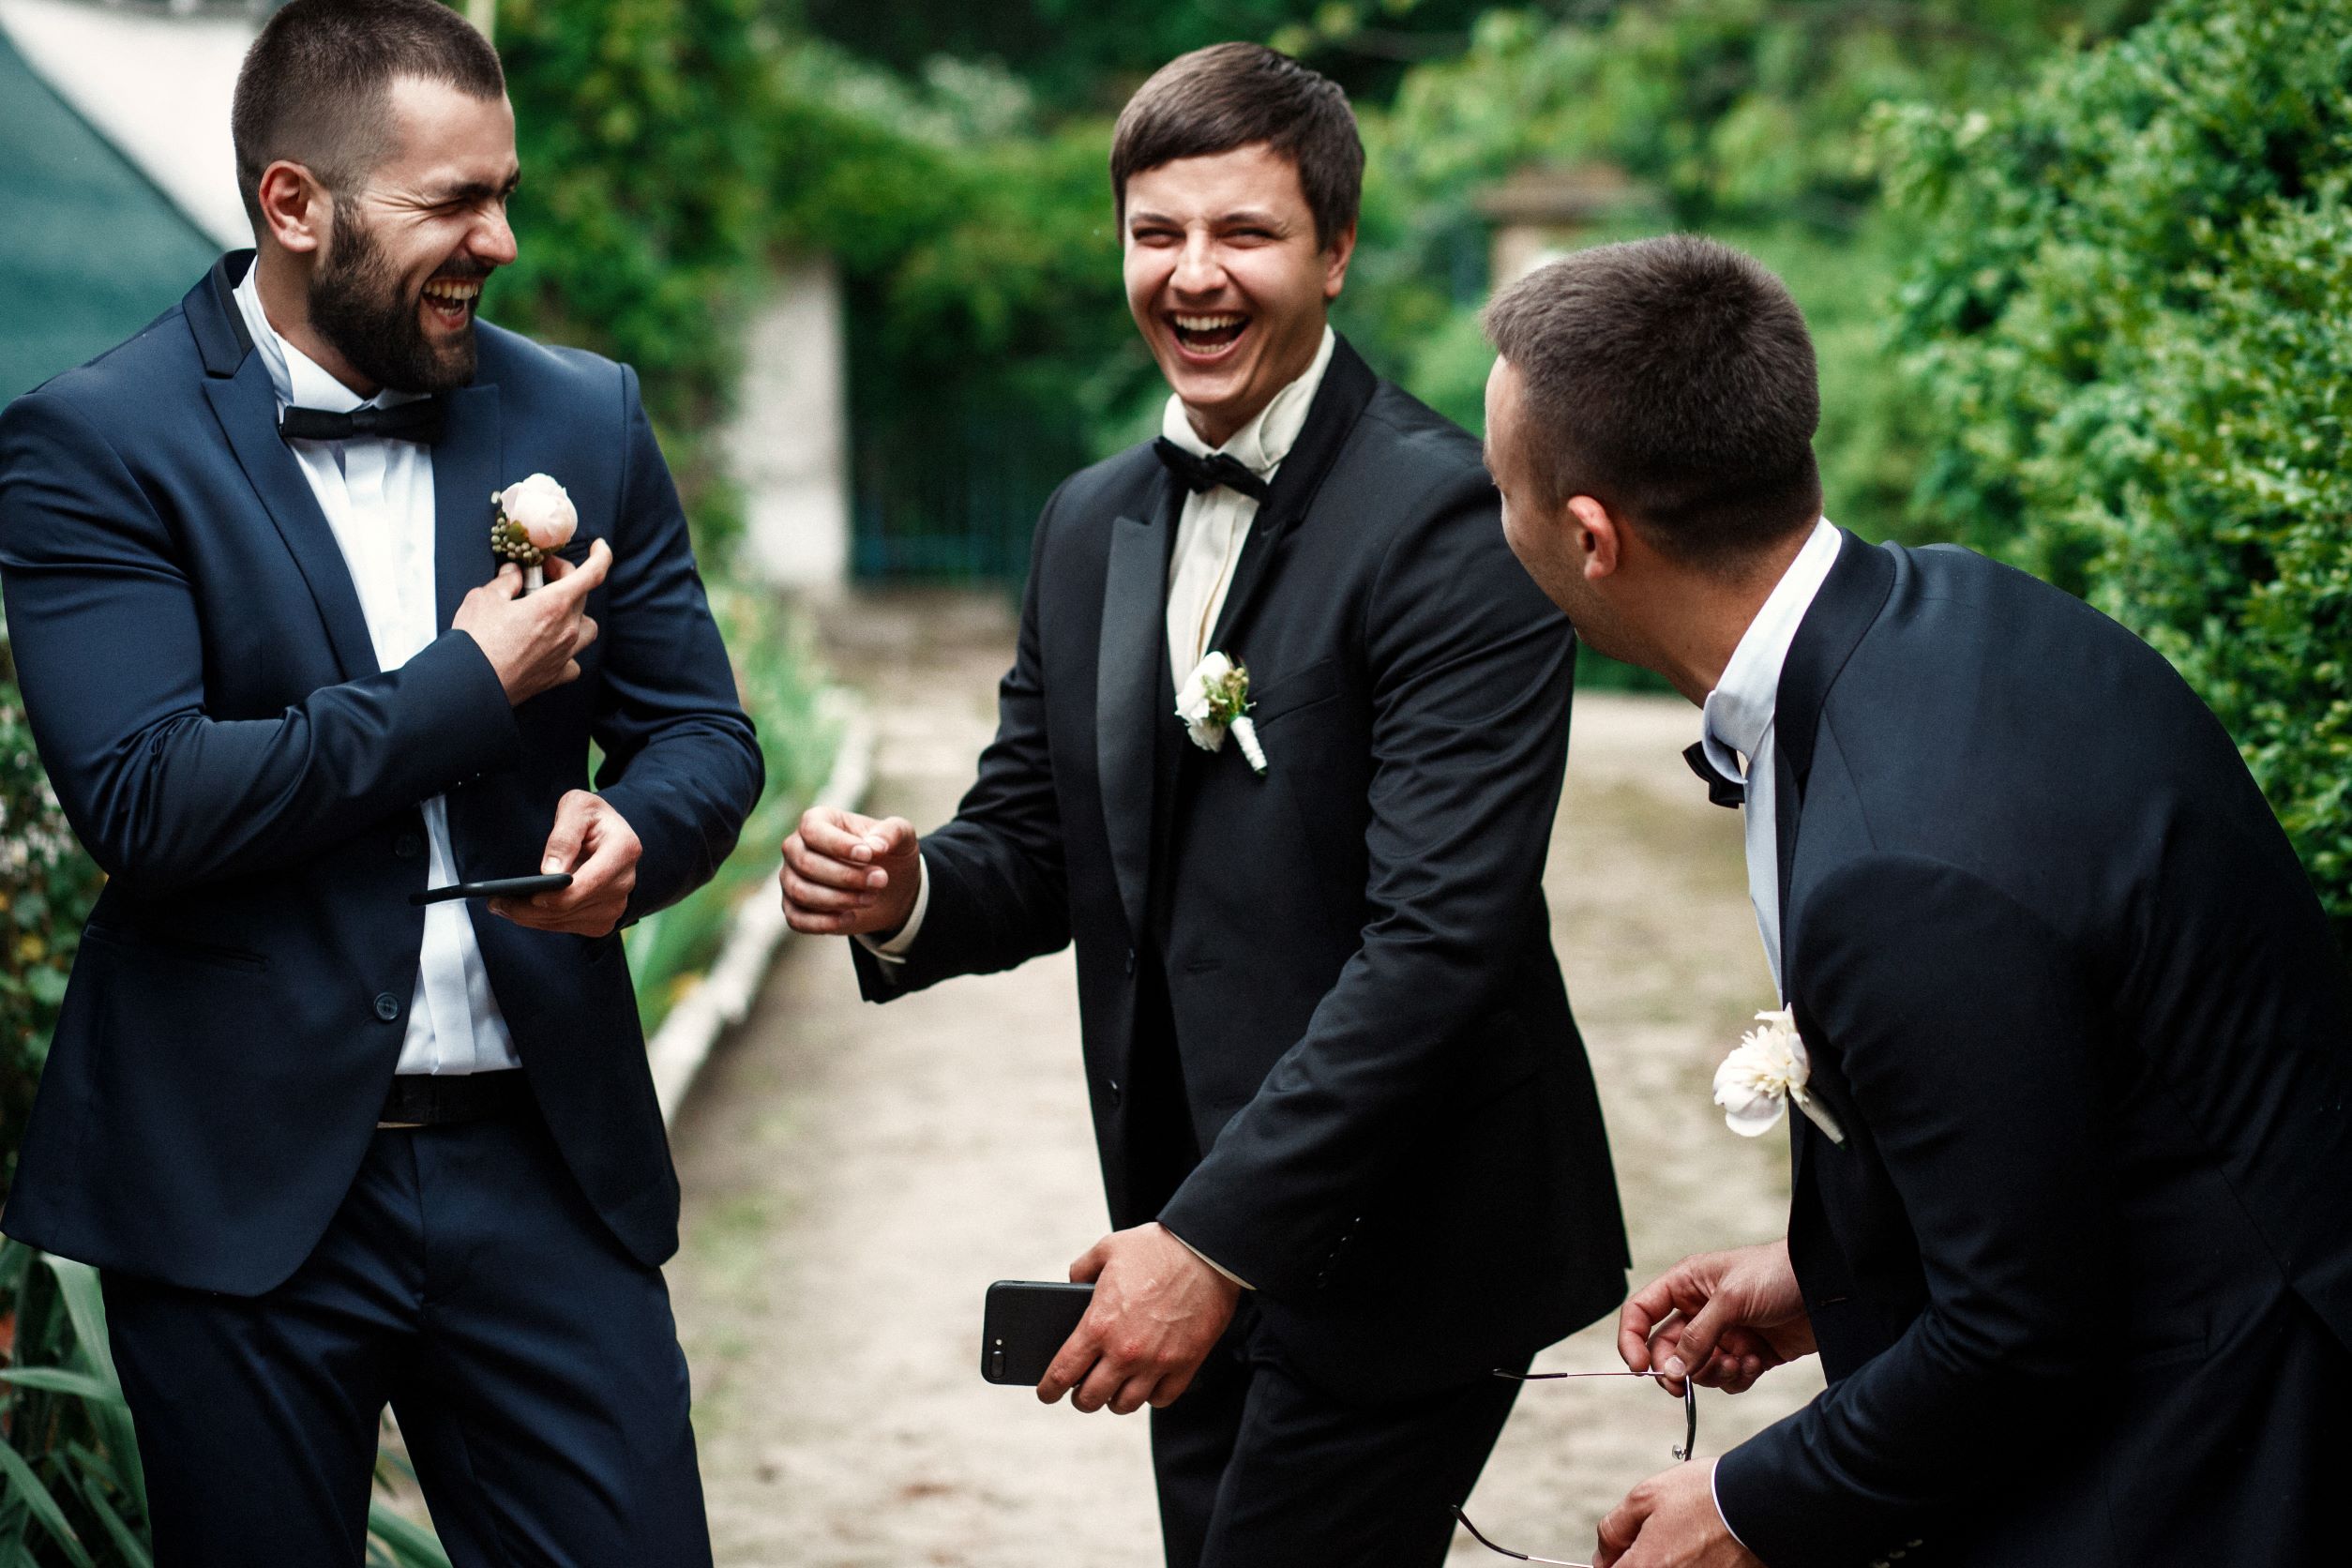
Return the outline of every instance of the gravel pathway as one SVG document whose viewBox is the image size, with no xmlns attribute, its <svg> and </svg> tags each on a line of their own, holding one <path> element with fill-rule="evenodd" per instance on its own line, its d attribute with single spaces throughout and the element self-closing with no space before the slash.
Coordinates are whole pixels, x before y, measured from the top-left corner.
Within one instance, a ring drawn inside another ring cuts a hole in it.
<svg viewBox="0 0 2352 1568">
<path fill-rule="evenodd" d="M 687 1202 L 684 1248 L 669 1271 L 696 1387 L 703 1468 L 721 1568 L 852 1568 L 910 1563 L 972 1568 L 1151 1568 L 1158 1557 L 1144 1421 L 1039 1408 L 1026 1392 L 983 1385 L 976 1369 L 980 1296 L 995 1277 L 1053 1278 L 1107 1227 L 1078 1069 L 1074 972 L 1066 955 L 876 1008 L 862 1005 L 838 942 L 797 940 L 788 947 L 752 1018 L 715 1057 L 672 1133 Z M 1577 703 L 1568 783 L 1547 871 L 1558 948 L 1601 1086 L 1642 1279 L 1688 1251 L 1773 1234 L 1786 1215 L 1786 1139 L 1747 1141 L 1729 1134 L 1707 1099 L 1712 1067 L 1771 990 L 1743 892 L 1737 818 L 1710 807 L 1677 754 L 1696 731 L 1696 713 L 1678 700 L 1588 695 Z M 828 617 L 822 641 L 837 669 L 873 701 L 881 734 L 875 807 L 931 826 L 950 812 L 993 725 L 994 685 L 1009 657 L 1013 622 L 1003 600 L 964 594 L 859 598 Z M 1507 1543 L 1555 1557 L 1582 1553 L 1597 1519 L 1633 1483 L 1666 1463 L 1681 1423 L 1674 1403 L 1644 1384 L 1612 1379 L 1528 1390 L 1473 1500 L 1472 1515 Z M 1819 1380 L 1800 1367 L 1735 1400 L 1702 1394 L 1700 1450 L 1711 1454 L 1810 1397 Z M 1541 1369 L 1614 1365 L 1606 1323 L 1544 1354 Z M 1452 1562 L 1501 1562 L 1462 1537 Z"/>
</svg>

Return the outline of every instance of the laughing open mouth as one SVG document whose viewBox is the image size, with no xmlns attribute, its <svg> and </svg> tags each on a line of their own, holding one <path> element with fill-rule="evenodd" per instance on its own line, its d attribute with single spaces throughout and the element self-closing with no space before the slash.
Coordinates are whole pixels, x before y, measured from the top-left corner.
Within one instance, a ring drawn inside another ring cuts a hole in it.
<svg viewBox="0 0 2352 1568">
<path fill-rule="evenodd" d="M 1240 339 L 1249 325 L 1249 317 L 1237 313 L 1214 314 L 1171 314 L 1168 318 L 1179 345 L 1190 354 L 1206 356 L 1218 354 L 1229 348 Z"/>
<path fill-rule="evenodd" d="M 426 284 L 422 292 L 423 302 L 429 313 L 445 326 L 455 327 L 463 325 L 470 322 L 476 309 L 482 287 L 481 279 L 435 279 Z"/>
</svg>

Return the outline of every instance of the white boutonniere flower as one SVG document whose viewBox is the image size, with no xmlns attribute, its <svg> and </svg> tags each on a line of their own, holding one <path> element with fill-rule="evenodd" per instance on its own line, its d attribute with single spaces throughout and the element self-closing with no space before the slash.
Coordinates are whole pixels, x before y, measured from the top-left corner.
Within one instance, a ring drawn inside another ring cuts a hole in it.
<svg viewBox="0 0 2352 1568">
<path fill-rule="evenodd" d="M 1234 737 L 1254 774 L 1263 776 L 1268 764 L 1248 714 L 1248 671 L 1219 651 L 1212 651 L 1204 655 L 1177 695 L 1176 715 L 1185 723 L 1191 742 L 1204 750 L 1220 751 L 1229 732 Z"/>
<path fill-rule="evenodd" d="M 564 487 L 545 473 L 537 473 L 491 494 L 494 515 L 491 535 L 492 552 L 501 559 L 523 565 L 526 592 L 544 586 L 543 560 L 571 541 L 578 525 L 577 512 Z"/>
<path fill-rule="evenodd" d="M 1843 1145 L 1845 1138 L 1833 1116 L 1807 1091 L 1811 1061 L 1788 1009 L 1756 1014 L 1761 1028 L 1747 1032 L 1713 1075 L 1713 1101 L 1725 1110 L 1726 1123 L 1733 1132 L 1751 1138 L 1761 1136 L 1779 1123 L 1791 1101 L 1834 1143 Z"/>
</svg>

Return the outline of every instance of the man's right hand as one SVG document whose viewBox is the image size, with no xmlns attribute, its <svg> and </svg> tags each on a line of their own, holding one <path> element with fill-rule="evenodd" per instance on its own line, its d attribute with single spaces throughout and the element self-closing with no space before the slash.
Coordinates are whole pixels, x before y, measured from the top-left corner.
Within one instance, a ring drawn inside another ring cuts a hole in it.
<svg viewBox="0 0 2352 1568">
<path fill-rule="evenodd" d="M 784 841 L 780 880 L 784 910 L 791 928 L 804 933 L 893 936 L 902 928 L 913 912 L 921 877 L 917 835 L 910 822 L 900 818 L 876 819 L 821 806 L 804 812 L 798 829 Z"/>
<path fill-rule="evenodd" d="M 491 664 L 512 706 L 580 676 L 577 655 L 596 640 L 599 628 L 583 611 L 588 593 L 603 582 L 613 560 L 608 543 L 600 538 L 592 544 L 586 562 L 577 567 L 551 554 L 546 561 L 547 585 L 525 595 L 520 568 L 509 563 L 490 581 L 469 592 L 453 618 L 452 628 L 470 633 Z"/>
<path fill-rule="evenodd" d="M 1685 1259 L 1629 1300 L 1621 1314 L 1619 1350 L 1630 1370 L 1657 1374 L 1677 1395 L 1686 1375 L 1703 1386 L 1742 1393 L 1768 1369 L 1816 1351 L 1809 1319 L 1784 1240 Z"/>
</svg>

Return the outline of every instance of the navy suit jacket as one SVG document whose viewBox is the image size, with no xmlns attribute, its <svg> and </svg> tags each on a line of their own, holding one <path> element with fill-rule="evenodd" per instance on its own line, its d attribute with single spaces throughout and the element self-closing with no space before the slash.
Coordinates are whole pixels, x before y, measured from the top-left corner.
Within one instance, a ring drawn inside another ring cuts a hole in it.
<svg viewBox="0 0 2352 1568">
<path fill-rule="evenodd" d="M 464 879 L 534 872 L 562 793 L 587 787 L 591 742 L 603 755 L 596 784 L 644 843 L 628 919 L 672 903 L 714 873 L 760 792 L 762 764 L 690 553 L 686 521 L 627 367 L 481 325 L 475 383 L 448 396 L 448 430 L 434 451 L 439 639 L 397 671 L 380 671 L 339 546 L 276 425 L 273 387 L 230 294 L 252 253 L 235 252 L 129 342 L 17 400 L 0 416 L 0 581 L 29 719 L 48 773 L 79 836 L 109 874 L 71 978 L 4 1220 L 8 1234 L 66 1256 L 183 1286 L 253 1295 L 285 1279 L 319 1239 L 360 1165 L 402 1043 L 419 963 L 427 865 L 421 802 L 445 794 L 456 868 Z M 677 1194 L 620 940 L 537 932 L 475 912 L 479 949 L 537 1103 L 581 1191 L 628 1252 L 650 1265 L 675 1249 Z M 615 565 L 586 608 L 601 627 L 576 681 L 513 707 L 472 637 L 445 629 L 463 595 L 496 571 L 489 542 L 491 490 L 537 470 L 565 483 L 580 514 L 580 547 L 607 538 Z"/>
<path fill-rule="evenodd" d="M 1837 1568 L 1880 1559 L 1981 1568 L 2129 1568 L 2170 1563 L 2302 1564 L 2341 1557 L 2342 1404 L 2352 1391 L 2352 997 L 2319 900 L 2228 735 L 2168 663 L 2122 627 L 2049 585 L 1957 549 L 1871 548 L 1850 536 L 1791 647 L 1777 693 L 1778 844 L 1787 997 L 1814 1063 L 1812 1089 L 1841 1123 L 1843 1145 L 1796 1118 L 1789 1251 L 1832 1386 L 1817 1402 L 1722 1459 L 1716 1487 L 1728 1523 L 1771 1568 Z"/>
</svg>

